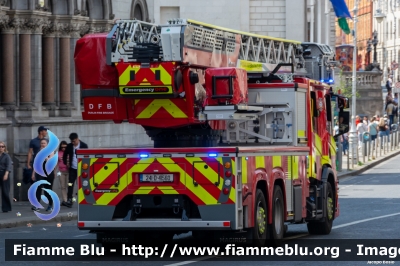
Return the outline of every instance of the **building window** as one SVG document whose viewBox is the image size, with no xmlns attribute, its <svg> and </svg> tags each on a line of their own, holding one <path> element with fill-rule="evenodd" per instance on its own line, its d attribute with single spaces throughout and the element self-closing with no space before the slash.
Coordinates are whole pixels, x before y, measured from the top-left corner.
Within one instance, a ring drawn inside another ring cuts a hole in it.
<svg viewBox="0 0 400 266">
<path fill-rule="evenodd" d="M 134 16 L 133 16 L 135 19 L 143 21 L 143 15 L 142 10 L 139 4 L 137 4 L 134 9 Z"/>
</svg>

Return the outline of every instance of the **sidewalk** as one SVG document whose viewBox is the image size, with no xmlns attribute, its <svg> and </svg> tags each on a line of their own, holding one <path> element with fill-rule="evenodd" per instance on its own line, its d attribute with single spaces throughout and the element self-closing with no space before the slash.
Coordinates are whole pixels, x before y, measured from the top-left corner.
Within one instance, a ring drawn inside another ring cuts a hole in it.
<svg viewBox="0 0 400 266">
<path fill-rule="evenodd" d="M 0 228 L 7 228 L 23 226 L 27 227 L 29 223 L 33 226 L 37 224 L 42 224 L 58 222 L 62 223 L 66 221 L 77 220 L 77 202 L 74 202 L 73 206 L 70 208 L 61 205 L 60 209 L 59 214 L 54 218 L 49 221 L 44 221 L 37 217 L 33 210 L 30 210 L 32 206 L 29 201 L 20 201 L 16 202 L 12 202 L 12 212 L 3 213 L 0 209 Z M 58 179 L 53 183 L 53 190 L 59 197 L 61 203 L 62 200 L 60 186 Z M 77 191 L 77 187 L 75 183 L 73 195 L 77 199 L 76 193 Z M 47 214 L 51 212 L 45 212 L 45 209 L 41 209 L 39 213 Z M 41 202 L 42 206 L 46 209 L 47 205 Z"/>
<path fill-rule="evenodd" d="M 12 211 L 7 213 L 0 212 L 0 229 L 5 228 L 18 227 L 22 226 L 26 227 L 30 224 L 32 225 L 49 223 L 60 222 L 60 223 L 73 220 L 77 220 L 77 204 L 75 201 L 71 209 L 61 205 L 59 214 L 54 218 L 49 221 L 43 221 L 37 217 L 33 210 L 31 210 L 32 205 L 27 201 L 23 201 L 21 202 L 14 202 L 12 205 Z M 51 213 L 44 210 L 46 209 L 41 209 L 40 213 L 46 214 Z M 46 208 L 48 205 L 41 205 Z"/>
<path fill-rule="evenodd" d="M 377 153 L 379 154 L 374 154 L 374 160 L 370 154 L 369 159 L 365 155 L 365 163 L 361 150 L 359 150 L 359 156 L 358 161 L 362 164 L 354 163 L 354 167 L 352 170 L 351 160 L 347 156 L 343 156 L 342 167 L 342 171 L 337 171 L 337 175 L 339 179 L 344 178 L 349 176 L 353 176 L 358 175 L 367 170 L 391 158 L 400 154 L 400 149 L 399 145 L 396 149 L 395 145 L 391 151 L 389 146 L 389 151 L 384 154 L 384 151 L 380 156 L 380 151 L 378 147 Z M 348 159 L 350 164 L 348 168 Z"/>
<path fill-rule="evenodd" d="M 24 226 L 40 224 L 59 222 L 61 223 L 67 221 L 77 220 L 77 201 L 73 205 L 71 209 L 64 206 L 61 206 L 58 216 L 49 221 L 44 221 L 38 218 L 31 209 L 31 205 L 28 201 L 12 202 L 12 211 L 7 213 L 0 212 L 0 228 L 7 228 Z M 398 148 L 381 155 L 374 160 L 365 158 L 365 163 L 363 163 L 363 158 L 361 152 L 360 153 L 359 161 L 363 164 L 361 165 L 355 164 L 353 169 L 347 170 L 347 156 L 343 157 L 342 171 L 337 172 L 339 179 L 346 177 L 360 174 L 365 171 L 390 158 L 400 154 L 400 149 Z M 53 186 L 53 190 L 60 196 L 59 185 L 57 181 Z M 44 210 L 41 210 L 41 213 L 48 213 Z M 76 199 L 76 191 L 76 185 L 74 193 Z M 45 207 L 48 205 L 42 205 Z"/>
</svg>

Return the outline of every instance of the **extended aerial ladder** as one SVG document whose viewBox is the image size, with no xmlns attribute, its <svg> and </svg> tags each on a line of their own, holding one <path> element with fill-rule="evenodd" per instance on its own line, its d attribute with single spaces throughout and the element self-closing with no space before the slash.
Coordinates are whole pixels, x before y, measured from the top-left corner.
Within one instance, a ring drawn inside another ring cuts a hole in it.
<svg viewBox="0 0 400 266">
<path fill-rule="evenodd" d="M 265 36 L 228 29 L 188 19 L 175 19 L 169 21 L 169 25 L 157 25 L 134 20 L 118 20 L 107 37 L 107 48 L 109 52 L 107 59 L 107 64 L 122 62 L 141 62 L 144 58 L 142 45 L 146 45 L 146 56 L 151 56 L 151 60 L 162 62 L 170 61 L 181 62 L 196 67 L 243 67 L 250 73 L 270 73 L 279 64 L 293 64 L 296 74 L 305 73 L 301 42 Z M 196 50 L 212 55 L 204 58 L 197 56 Z M 285 69 L 290 72 L 291 68 Z M 150 50 L 154 54 L 149 54 Z"/>
<path fill-rule="evenodd" d="M 271 37 L 224 28 L 188 19 L 172 19 L 165 25 L 159 25 L 136 20 L 118 20 L 106 37 L 106 65 L 116 68 L 117 82 L 108 91 L 85 85 L 82 94 L 83 98 L 98 96 L 113 96 L 118 118 L 112 118 L 117 123 L 124 121 L 142 125 L 158 147 L 182 145 L 187 146 L 215 146 L 220 139 L 221 129 L 225 130 L 226 124 L 220 122 L 229 117 L 238 120 L 258 120 L 261 116 L 292 124 L 291 107 L 285 105 L 266 110 L 261 106 L 248 106 L 247 87 L 240 100 L 232 94 L 233 79 L 240 73 L 215 75 L 210 73 L 207 82 L 207 73 L 213 69 L 236 68 L 245 70 L 247 83 L 265 83 L 278 78 L 282 82 L 293 82 L 296 77 L 307 77 L 318 80 L 332 80 L 333 73 L 326 73 L 326 68 L 334 61 L 334 51 L 327 45 L 308 43 Z M 270 125 L 273 130 L 273 136 L 268 137 L 257 134 L 256 138 L 273 143 L 278 141 L 277 133 L 284 126 L 274 122 Z M 229 91 L 223 96 L 215 95 L 218 82 L 229 82 Z M 291 142 L 295 137 L 285 132 L 279 138 L 285 136 L 286 142 Z M 235 139 L 240 137 L 237 131 Z M 221 118 L 221 111 L 226 115 Z M 216 104 L 206 104 L 212 101 Z M 248 133 L 250 129 L 243 129 Z M 310 70 L 305 67 L 310 66 Z"/>
</svg>

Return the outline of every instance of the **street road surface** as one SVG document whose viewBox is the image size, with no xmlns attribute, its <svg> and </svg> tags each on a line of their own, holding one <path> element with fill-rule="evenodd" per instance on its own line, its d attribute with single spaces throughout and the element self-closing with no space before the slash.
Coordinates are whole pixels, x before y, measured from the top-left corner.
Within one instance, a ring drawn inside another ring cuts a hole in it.
<svg viewBox="0 0 400 266">
<path fill-rule="evenodd" d="M 294 239 L 323 239 L 325 244 L 331 239 L 386 239 L 389 244 L 391 240 L 400 239 L 399 221 L 400 217 L 400 162 L 400 156 L 397 156 L 365 172 L 361 175 L 340 180 L 340 217 L 334 221 L 334 227 L 330 235 L 324 236 L 309 236 L 305 225 L 290 225 L 285 239 L 290 242 Z M 221 257 L 211 256 L 204 256 L 195 260 L 184 257 L 176 257 L 176 261 L 172 262 L 149 261 L 133 262 L 126 261 L 104 262 L 85 261 L 79 262 L 37 262 L 33 261 L 21 262 L 5 262 L 5 239 L 35 239 L 40 242 L 46 239 L 59 239 L 60 243 L 65 239 L 95 239 L 95 235 L 77 229 L 76 222 L 66 222 L 57 228 L 56 224 L 36 225 L 29 227 L 24 227 L 5 229 L 0 229 L 0 259 L 1 265 L 25 265 L 34 266 L 53 265 L 57 266 L 72 265 L 114 265 L 168 265 L 172 266 L 187 265 L 228 265 L 232 266 L 247 265 L 297 265 L 339 265 L 366 265 L 368 260 L 357 262 L 328 261 L 322 262 L 300 261 L 266 261 L 259 255 L 258 261 L 239 261 L 233 256 L 230 262 L 221 261 Z M 190 233 L 182 236 L 174 237 L 190 241 L 191 237 Z M 396 261 L 393 265 L 400 265 L 400 261 Z"/>
</svg>

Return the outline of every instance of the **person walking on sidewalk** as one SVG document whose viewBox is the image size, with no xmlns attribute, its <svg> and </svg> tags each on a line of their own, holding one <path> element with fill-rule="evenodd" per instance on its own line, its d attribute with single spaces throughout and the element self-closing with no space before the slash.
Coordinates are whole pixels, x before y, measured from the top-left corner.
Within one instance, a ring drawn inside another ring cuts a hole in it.
<svg viewBox="0 0 400 266">
<path fill-rule="evenodd" d="M 63 160 L 63 156 L 67 146 L 67 142 L 65 141 L 61 141 L 59 148 L 58 155 L 58 161 L 57 166 L 58 172 L 57 170 L 57 175 L 59 178 L 60 185 L 61 189 L 62 198 L 63 200 L 61 204 L 63 206 L 67 206 L 67 198 L 68 184 L 69 174 L 68 167 L 64 164 Z"/>
<path fill-rule="evenodd" d="M 88 148 L 87 144 L 80 140 L 77 133 L 71 133 L 69 137 L 71 141 L 67 146 L 65 151 L 63 155 L 63 161 L 65 165 L 69 168 L 69 176 L 68 193 L 67 198 L 68 196 L 67 207 L 71 208 L 73 204 L 72 197 L 73 192 L 74 188 L 74 184 L 77 178 L 77 159 L 76 150 L 79 149 L 83 149 Z"/>
<path fill-rule="evenodd" d="M 383 147 L 383 140 L 387 135 L 388 126 L 387 125 L 385 122 L 385 118 L 380 118 L 380 120 L 378 126 L 378 134 L 381 139 L 381 150 Z"/>
<path fill-rule="evenodd" d="M 0 182 L 2 198 L 2 212 L 6 213 L 7 212 L 12 210 L 10 197 L 9 192 L 10 194 L 10 182 L 9 173 L 11 172 L 12 168 L 12 161 L 8 153 L 6 146 L 4 142 L 0 141 Z"/>
<path fill-rule="evenodd" d="M 47 128 L 43 126 L 39 126 L 41 127 L 38 127 L 38 136 L 30 141 L 29 148 L 27 163 L 27 167 L 28 169 L 32 169 L 33 165 L 33 162 L 36 155 L 40 150 L 40 143 L 42 139 L 46 138 L 47 134 Z"/>
<path fill-rule="evenodd" d="M 370 135 L 370 141 L 374 141 L 377 137 L 378 131 L 378 123 L 377 125 L 376 120 L 375 116 L 371 118 L 370 123 L 368 127 L 368 131 Z"/>
</svg>

